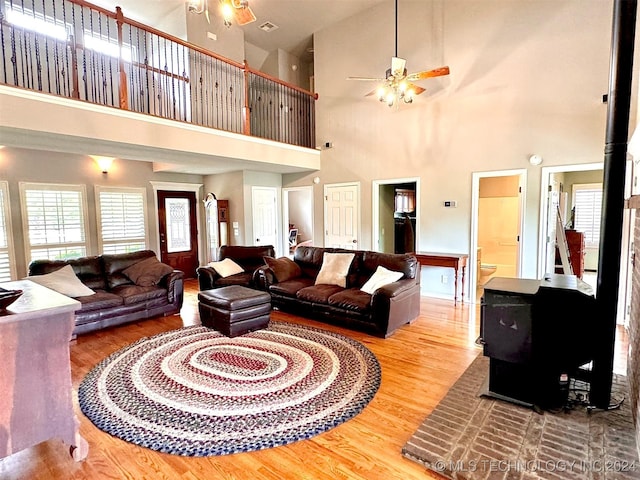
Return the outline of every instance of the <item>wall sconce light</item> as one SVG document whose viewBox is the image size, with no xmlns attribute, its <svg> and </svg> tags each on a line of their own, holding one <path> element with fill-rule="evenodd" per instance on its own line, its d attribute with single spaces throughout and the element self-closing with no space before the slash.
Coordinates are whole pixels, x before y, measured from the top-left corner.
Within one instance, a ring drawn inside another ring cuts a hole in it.
<svg viewBox="0 0 640 480">
<path fill-rule="evenodd" d="M 101 171 L 103 174 L 107 174 L 109 171 L 113 162 L 114 158 L 110 157 L 98 156 L 91 156 L 99 167 Z"/>
</svg>

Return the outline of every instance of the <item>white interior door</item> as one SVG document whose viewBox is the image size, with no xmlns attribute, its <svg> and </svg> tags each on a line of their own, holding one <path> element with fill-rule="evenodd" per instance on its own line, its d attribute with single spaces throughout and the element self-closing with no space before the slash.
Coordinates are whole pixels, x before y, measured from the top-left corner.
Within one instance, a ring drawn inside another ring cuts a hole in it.
<svg viewBox="0 0 640 480">
<path fill-rule="evenodd" d="M 324 193 L 325 203 L 325 233 L 324 246 L 329 247 L 351 249 L 355 250 L 359 248 L 359 228 L 360 222 L 359 187 L 359 183 L 338 184 L 325 185 Z"/>
<path fill-rule="evenodd" d="M 278 249 L 277 241 L 278 237 L 277 192 L 277 188 L 273 187 L 254 187 L 252 189 L 252 208 L 253 230 L 253 245 L 271 245 Z"/>
</svg>

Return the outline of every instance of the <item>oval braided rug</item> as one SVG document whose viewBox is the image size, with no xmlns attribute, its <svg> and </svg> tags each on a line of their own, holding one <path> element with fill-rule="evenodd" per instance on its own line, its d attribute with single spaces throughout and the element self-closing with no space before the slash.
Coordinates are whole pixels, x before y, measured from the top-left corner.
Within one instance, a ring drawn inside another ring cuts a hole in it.
<svg viewBox="0 0 640 480">
<path fill-rule="evenodd" d="M 363 345 L 342 335 L 311 327 L 271 321 L 268 328 L 231 339 L 205 327 L 187 327 L 144 338 L 114 353 L 95 366 L 80 383 L 78 394 L 81 411 L 100 429 L 122 439 L 157 451 L 187 456 L 221 455 L 269 448 L 309 438 L 334 427 L 357 415 L 372 399 L 380 385 L 380 367 L 375 355 Z"/>
</svg>

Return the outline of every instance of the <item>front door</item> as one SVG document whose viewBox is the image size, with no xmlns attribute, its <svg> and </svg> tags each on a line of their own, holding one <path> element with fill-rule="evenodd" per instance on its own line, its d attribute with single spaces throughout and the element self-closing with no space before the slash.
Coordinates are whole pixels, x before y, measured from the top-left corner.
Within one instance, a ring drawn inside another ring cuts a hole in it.
<svg viewBox="0 0 640 480">
<path fill-rule="evenodd" d="M 337 184 L 325 186 L 325 238 L 324 243 L 325 247 L 333 247 L 356 250 L 359 242 L 358 234 L 359 220 L 359 184 L 354 183 L 350 184 Z"/>
<path fill-rule="evenodd" d="M 196 278 L 196 270 L 199 265 L 197 236 L 196 197 L 194 192 L 172 191 L 159 190 L 157 194 L 158 200 L 158 215 L 161 261 L 176 269 L 183 271 L 186 278 Z"/>
</svg>

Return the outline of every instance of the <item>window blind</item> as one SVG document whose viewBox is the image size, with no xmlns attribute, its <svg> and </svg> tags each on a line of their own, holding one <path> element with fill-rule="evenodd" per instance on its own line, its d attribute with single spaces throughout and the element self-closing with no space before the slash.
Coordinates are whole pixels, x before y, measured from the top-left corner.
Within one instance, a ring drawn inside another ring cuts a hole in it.
<svg viewBox="0 0 640 480">
<path fill-rule="evenodd" d="M 146 227 L 146 216 L 145 189 L 121 189 L 97 187 L 98 211 L 100 225 L 101 245 L 102 253 L 123 253 L 140 250 L 147 248 Z"/>
</svg>

